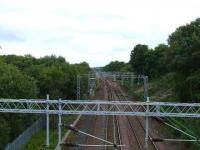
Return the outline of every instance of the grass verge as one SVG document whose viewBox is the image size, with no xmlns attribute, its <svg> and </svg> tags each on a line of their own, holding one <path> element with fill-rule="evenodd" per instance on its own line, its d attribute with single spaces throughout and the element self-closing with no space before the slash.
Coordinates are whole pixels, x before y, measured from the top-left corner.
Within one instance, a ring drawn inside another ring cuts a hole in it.
<svg viewBox="0 0 200 150">
<path fill-rule="evenodd" d="M 57 128 L 55 127 L 50 127 L 50 131 L 49 135 L 50 139 L 50 143 L 49 148 L 45 147 L 46 134 L 46 130 L 45 129 L 41 129 L 38 133 L 34 135 L 31 139 L 21 150 L 54 150 L 57 144 L 58 139 Z M 71 115 L 65 116 L 63 114 L 62 118 L 62 122 L 67 124 L 71 124 L 75 118 L 77 116 L 69 116 Z M 63 136 L 67 131 L 67 129 L 63 128 L 62 129 L 62 138 Z"/>
</svg>

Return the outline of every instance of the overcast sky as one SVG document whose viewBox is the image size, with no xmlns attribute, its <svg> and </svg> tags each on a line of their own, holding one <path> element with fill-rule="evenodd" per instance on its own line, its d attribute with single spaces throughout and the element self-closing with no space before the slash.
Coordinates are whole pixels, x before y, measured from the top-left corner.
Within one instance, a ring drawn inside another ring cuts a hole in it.
<svg viewBox="0 0 200 150">
<path fill-rule="evenodd" d="M 178 26 L 186 24 L 200 16 L 200 0 L 0 0 L 0 46 L 1 44 L 0 54 L 14 54 L 19 55 L 30 54 L 37 57 L 54 54 L 58 56 L 60 55 L 66 58 L 66 61 L 73 63 L 78 63 L 86 60 L 92 67 L 97 66 L 102 66 L 113 60 L 116 60 L 128 62 L 132 48 L 139 43 L 148 45 L 153 48 L 160 43 L 166 43 L 169 34 L 171 34 Z"/>
</svg>

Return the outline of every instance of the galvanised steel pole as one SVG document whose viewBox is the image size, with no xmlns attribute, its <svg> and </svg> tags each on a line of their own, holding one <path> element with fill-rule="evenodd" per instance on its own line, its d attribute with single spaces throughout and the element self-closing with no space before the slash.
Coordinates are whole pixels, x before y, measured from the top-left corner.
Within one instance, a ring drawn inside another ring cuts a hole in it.
<svg viewBox="0 0 200 150">
<path fill-rule="evenodd" d="M 149 101 L 148 92 L 148 76 L 144 76 L 143 78 L 144 82 L 144 99 L 145 99 L 147 103 L 146 108 L 147 106 L 146 110 L 145 123 L 145 148 L 148 149 L 148 143 L 149 131 L 148 133 L 149 127 L 149 116 L 148 118 L 149 112 L 149 107 L 148 103 L 151 101 Z"/>
<path fill-rule="evenodd" d="M 144 101 L 146 101 L 148 96 L 148 76 L 144 76 L 143 78 L 144 86 Z"/>
<path fill-rule="evenodd" d="M 148 139 L 149 135 L 149 130 L 148 132 L 149 128 L 149 116 L 148 118 L 149 112 L 149 105 L 147 104 L 146 107 L 147 107 L 146 110 L 145 123 L 145 148 L 148 150 L 148 140 L 149 138 Z M 147 101 L 146 102 L 148 103 L 149 101 L 149 97 L 147 97 Z"/>
<path fill-rule="evenodd" d="M 47 94 L 46 99 L 47 104 L 46 107 L 46 112 L 47 110 L 46 115 L 46 147 L 49 147 L 49 112 L 48 114 L 49 108 L 49 102 L 48 104 L 49 98 L 49 94 Z"/>
<path fill-rule="evenodd" d="M 58 150 L 61 150 L 61 135 L 62 137 L 61 132 L 61 128 L 62 124 L 61 119 L 62 113 L 60 112 L 62 112 L 61 108 L 62 110 L 61 105 L 61 99 L 58 100 L 59 105 L 59 109 L 58 118 Z"/>
</svg>

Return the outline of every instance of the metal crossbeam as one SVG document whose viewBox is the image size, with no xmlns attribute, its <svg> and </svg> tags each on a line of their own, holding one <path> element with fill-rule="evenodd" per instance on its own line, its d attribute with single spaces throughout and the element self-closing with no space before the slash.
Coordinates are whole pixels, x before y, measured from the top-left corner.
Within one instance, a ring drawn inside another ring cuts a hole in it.
<svg viewBox="0 0 200 150">
<path fill-rule="evenodd" d="M 97 75 L 98 76 L 106 78 L 119 78 L 128 79 L 135 78 L 142 79 L 146 76 L 142 75 L 137 75 L 137 76 L 132 73 L 122 73 L 118 72 L 120 73 L 106 72 L 98 72 Z"/>
<path fill-rule="evenodd" d="M 91 100 L 60 100 L 60 102 L 57 100 L 46 100 L 42 99 L 38 100 L 30 99 L 29 100 L 25 99 L 0 99 L 0 112 L 15 113 L 23 113 L 54 114 L 68 114 L 99 115 L 121 115 L 132 116 L 167 117 L 195 117 L 200 118 L 200 103 L 184 103 L 162 102 L 142 102 L 120 101 L 113 101 Z M 59 105 L 62 107 L 59 109 Z"/>
</svg>

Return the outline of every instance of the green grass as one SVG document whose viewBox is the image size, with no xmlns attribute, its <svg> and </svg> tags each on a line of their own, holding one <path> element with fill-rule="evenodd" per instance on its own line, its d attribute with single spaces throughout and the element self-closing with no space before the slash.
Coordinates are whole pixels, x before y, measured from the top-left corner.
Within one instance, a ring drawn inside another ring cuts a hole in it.
<svg viewBox="0 0 200 150">
<path fill-rule="evenodd" d="M 58 136 L 57 132 L 57 128 L 55 128 L 51 127 L 50 130 L 50 144 L 49 148 L 46 148 L 45 145 L 46 135 L 46 131 L 45 129 L 41 129 L 37 134 L 35 134 L 27 144 L 27 145 L 22 148 L 21 150 L 54 150 L 57 144 Z M 70 124 L 75 120 L 75 116 L 62 116 L 62 123 Z M 62 129 L 62 138 L 63 136 L 67 131 L 67 129 L 63 128 Z"/>
</svg>

